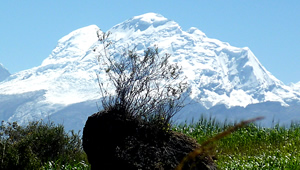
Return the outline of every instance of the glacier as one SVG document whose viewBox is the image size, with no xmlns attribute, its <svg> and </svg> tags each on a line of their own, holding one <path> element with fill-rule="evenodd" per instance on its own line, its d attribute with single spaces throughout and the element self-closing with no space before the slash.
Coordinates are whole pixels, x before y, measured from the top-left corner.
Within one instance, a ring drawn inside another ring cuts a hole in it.
<svg viewBox="0 0 300 170">
<path fill-rule="evenodd" d="M 194 27 L 186 31 L 182 30 L 179 24 L 156 13 L 149 13 L 134 17 L 112 27 L 108 31 L 112 33 L 109 39 L 112 43 L 109 49 L 110 53 L 117 55 L 125 49 L 135 49 L 141 55 L 146 48 L 158 46 L 161 54 L 167 53 L 171 54 L 171 62 L 177 63 L 182 67 L 183 73 L 186 77 L 192 91 L 187 102 L 187 106 L 173 118 L 175 122 L 179 122 L 197 120 L 202 114 L 214 117 L 220 120 L 227 120 L 236 121 L 257 116 L 265 116 L 266 118 L 260 122 L 262 126 L 269 126 L 276 121 L 288 124 L 292 121 L 300 121 L 300 89 L 299 83 L 287 86 L 266 70 L 249 48 L 232 47 L 229 43 L 207 37 L 203 32 Z M 7 121 L 17 121 L 22 124 L 33 120 L 48 119 L 65 125 L 66 129 L 81 130 L 88 116 L 99 110 L 100 93 L 97 78 L 99 71 L 99 66 L 96 58 L 98 49 L 100 45 L 97 38 L 97 33 L 100 29 L 95 25 L 91 25 L 76 30 L 61 38 L 52 52 L 39 66 L 10 75 L 0 78 L 0 119 Z M 100 79 L 104 80 L 104 75 L 100 74 Z M 0 76 L 3 72 L 0 65 Z"/>
</svg>

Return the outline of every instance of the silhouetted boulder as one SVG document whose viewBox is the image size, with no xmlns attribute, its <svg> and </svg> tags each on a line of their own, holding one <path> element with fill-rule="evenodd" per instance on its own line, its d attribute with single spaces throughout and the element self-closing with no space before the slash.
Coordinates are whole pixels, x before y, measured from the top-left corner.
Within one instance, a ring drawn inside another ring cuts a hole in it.
<svg viewBox="0 0 300 170">
<path fill-rule="evenodd" d="M 181 161 L 185 156 L 199 146 L 195 140 L 183 134 L 167 130 L 161 129 L 154 125 L 138 119 L 126 116 L 125 111 L 119 110 L 111 110 L 96 113 L 89 117 L 85 125 L 83 132 L 83 147 L 88 157 L 89 162 L 91 165 L 92 169 L 168 169 L 174 169 Z M 196 166 L 192 169 L 216 169 L 216 166 L 210 157 L 202 155 L 183 167 L 183 169 L 191 169 L 191 165 L 193 162 Z"/>
</svg>

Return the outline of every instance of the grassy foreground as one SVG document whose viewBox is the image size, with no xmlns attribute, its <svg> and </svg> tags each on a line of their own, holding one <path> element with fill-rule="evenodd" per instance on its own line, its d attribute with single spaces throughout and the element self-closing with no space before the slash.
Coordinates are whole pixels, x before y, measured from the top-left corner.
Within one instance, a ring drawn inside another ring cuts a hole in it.
<svg viewBox="0 0 300 170">
<path fill-rule="evenodd" d="M 78 135 L 73 133 L 71 135 L 64 133 L 62 125 L 56 126 L 53 124 L 43 124 L 38 122 L 34 122 L 26 127 L 21 127 L 16 124 L 9 124 L 6 126 L 2 123 L 0 130 L 0 148 L 1 152 L 0 159 L 2 168 L 7 169 L 13 161 L 13 167 L 21 166 L 30 169 L 90 169 L 85 153 L 82 151 L 80 139 Z M 248 126 L 240 129 L 214 143 L 213 147 L 210 151 L 212 155 L 216 158 L 216 163 L 220 169 L 300 169 L 300 124 L 292 124 L 288 127 L 281 127 L 276 125 L 272 128 L 264 128 L 251 124 Z M 231 125 L 217 122 L 213 119 L 209 119 L 201 118 L 199 121 L 190 125 L 185 124 L 173 126 L 173 130 L 181 132 L 196 139 L 199 143 L 203 142 L 227 129 Z M 58 150 L 54 150 L 55 154 L 50 152 L 54 149 L 48 147 L 51 142 L 60 143 L 56 148 L 61 148 Z M 46 149 L 42 147 L 47 147 L 48 153 Z M 44 140 L 41 142 L 37 141 Z"/>
<path fill-rule="evenodd" d="M 300 124 L 292 124 L 288 127 L 281 127 L 277 124 L 272 128 L 267 128 L 259 127 L 253 124 L 249 125 L 234 132 L 230 135 L 216 142 L 213 149 L 211 151 L 216 158 L 216 163 L 220 169 L 300 169 Z M 180 125 L 174 128 L 174 130 L 184 133 L 196 139 L 199 143 L 203 142 L 228 128 L 228 124 L 219 123 L 212 119 L 206 119 L 202 118 L 200 121 L 191 125 Z"/>
</svg>

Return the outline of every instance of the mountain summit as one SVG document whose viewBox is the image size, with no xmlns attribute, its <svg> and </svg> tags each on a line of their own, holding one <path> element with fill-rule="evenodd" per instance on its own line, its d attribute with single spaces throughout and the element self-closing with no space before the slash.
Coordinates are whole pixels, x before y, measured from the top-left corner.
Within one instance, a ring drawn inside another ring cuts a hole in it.
<svg viewBox="0 0 300 170">
<path fill-rule="evenodd" d="M 171 62 L 175 62 L 182 66 L 184 75 L 186 76 L 192 90 L 190 98 L 192 104 L 187 106 L 175 119 L 182 120 L 199 117 L 203 113 L 209 113 L 221 119 L 230 117 L 234 120 L 257 116 L 269 116 L 265 121 L 266 125 L 274 119 L 279 119 L 283 122 L 289 122 L 296 117 L 300 108 L 300 91 L 285 85 L 264 68 L 248 47 L 240 48 L 234 47 L 227 43 L 207 37 L 202 31 L 194 27 L 184 32 L 179 24 L 156 13 L 147 13 L 130 19 L 118 24 L 110 29 L 111 34 L 110 39 L 114 44 L 109 48 L 111 54 L 117 54 L 122 50 L 128 48 L 135 48 L 138 53 L 142 53 L 148 47 L 158 46 L 161 54 L 167 53 L 171 54 Z M 30 120 L 50 117 L 53 121 L 63 122 L 67 129 L 81 129 L 89 115 L 97 111 L 97 104 L 99 97 L 96 72 L 99 68 L 94 50 L 99 45 L 97 38 L 98 26 L 92 25 L 74 31 L 60 39 L 57 45 L 50 55 L 43 61 L 41 65 L 12 75 L 0 84 L 0 119 L 25 123 Z M 277 108 L 275 114 L 273 108 Z"/>
<path fill-rule="evenodd" d="M 159 14 L 152 13 L 148 13 L 146 14 L 134 17 L 124 22 L 113 27 L 112 29 L 116 30 L 124 30 L 121 32 L 128 32 L 128 30 L 137 31 L 139 32 L 144 31 L 150 28 L 150 27 L 155 28 L 164 25 L 169 22 L 173 22 L 170 20 L 169 20 L 161 15 Z"/>
</svg>

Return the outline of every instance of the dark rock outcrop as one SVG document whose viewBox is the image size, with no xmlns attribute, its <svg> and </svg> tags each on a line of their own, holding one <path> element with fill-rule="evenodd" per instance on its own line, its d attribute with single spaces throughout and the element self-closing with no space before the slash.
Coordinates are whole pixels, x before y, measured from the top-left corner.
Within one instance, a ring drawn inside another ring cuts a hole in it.
<svg viewBox="0 0 300 170">
<path fill-rule="evenodd" d="M 96 113 L 89 117 L 83 131 L 83 148 L 87 155 L 92 168 L 93 169 L 170 169 L 174 169 L 188 153 L 192 151 L 199 146 L 195 140 L 182 134 L 176 132 L 163 130 L 135 118 L 126 117 L 127 114 L 118 110 L 113 110 L 109 111 L 104 111 Z M 213 161 L 209 156 L 199 155 L 196 159 L 184 166 L 183 169 L 191 169 L 191 165 L 196 165 L 192 169 L 216 169 L 216 166 Z"/>
</svg>

